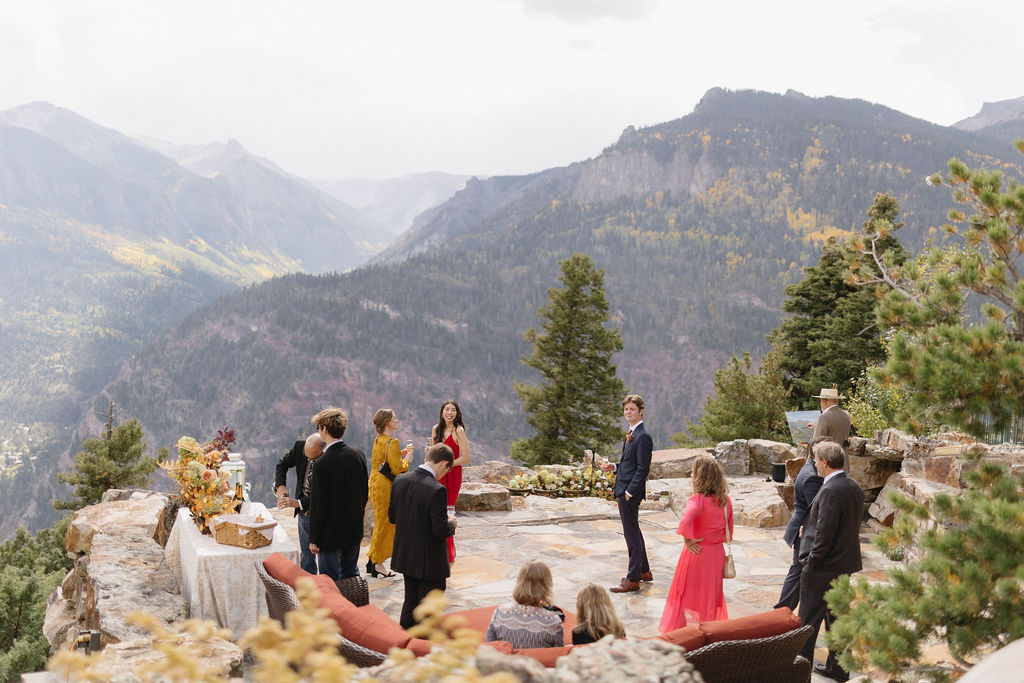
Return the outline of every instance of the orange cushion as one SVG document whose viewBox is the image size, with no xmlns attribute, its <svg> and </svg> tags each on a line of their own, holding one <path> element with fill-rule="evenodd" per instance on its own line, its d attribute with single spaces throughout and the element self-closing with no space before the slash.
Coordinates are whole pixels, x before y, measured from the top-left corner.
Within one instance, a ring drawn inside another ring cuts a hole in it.
<svg viewBox="0 0 1024 683">
<path fill-rule="evenodd" d="M 312 577 L 313 575 L 307 572 L 283 555 L 279 553 L 274 553 L 263 561 L 264 567 L 270 576 L 284 583 L 294 589 L 295 585 L 297 579 L 303 577 Z"/>
<path fill-rule="evenodd" d="M 324 608 L 330 611 L 332 617 L 337 621 L 336 613 L 342 610 L 356 609 L 356 606 L 348 600 L 345 596 L 341 594 L 335 582 L 329 577 L 325 575 L 316 575 L 311 577 L 318 590 L 320 595 L 320 607 Z"/>
<path fill-rule="evenodd" d="M 485 635 L 496 606 L 489 606 L 453 612 L 442 617 L 442 621 L 447 620 L 448 618 L 457 616 L 465 619 L 465 626 Z"/>
<path fill-rule="evenodd" d="M 688 625 L 659 636 L 654 638 L 683 647 L 689 652 L 706 644 L 707 637 L 703 631 L 696 625 Z"/>
<path fill-rule="evenodd" d="M 787 607 L 781 607 L 771 611 L 737 618 L 704 622 L 700 623 L 699 628 L 707 637 L 707 644 L 721 641 L 751 639 L 769 637 L 782 634 L 801 626 L 801 620 Z"/>
<path fill-rule="evenodd" d="M 551 668 L 555 667 L 558 658 L 567 654 L 573 649 L 572 644 L 560 647 L 519 649 L 513 650 L 513 654 L 529 656 L 535 659 L 541 663 L 546 667 Z"/>
<path fill-rule="evenodd" d="M 338 624 L 342 635 L 352 642 L 380 653 L 387 653 L 391 647 L 405 648 L 411 640 L 409 634 L 379 608 L 374 605 L 368 605 L 350 609 L 342 609 L 331 614 Z"/>
<path fill-rule="evenodd" d="M 420 638 L 413 638 L 407 643 L 406 648 L 413 652 L 416 657 L 421 657 L 429 653 L 432 649 L 433 644 L 431 641 Z"/>
</svg>

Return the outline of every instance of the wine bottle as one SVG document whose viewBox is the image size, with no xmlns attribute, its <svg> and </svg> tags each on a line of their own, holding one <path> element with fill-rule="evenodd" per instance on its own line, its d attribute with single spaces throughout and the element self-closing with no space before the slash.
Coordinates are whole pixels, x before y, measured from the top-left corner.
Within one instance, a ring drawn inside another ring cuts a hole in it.
<svg viewBox="0 0 1024 683">
<path fill-rule="evenodd" d="M 237 514 L 241 510 L 244 499 L 243 485 L 240 481 L 236 483 L 235 490 L 233 498 L 234 504 L 234 510 Z"/>
</svg>

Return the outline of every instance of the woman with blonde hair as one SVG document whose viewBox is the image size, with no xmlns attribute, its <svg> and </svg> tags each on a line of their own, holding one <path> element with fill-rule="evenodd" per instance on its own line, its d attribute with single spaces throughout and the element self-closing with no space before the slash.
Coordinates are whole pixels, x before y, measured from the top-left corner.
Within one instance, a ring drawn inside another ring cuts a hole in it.
<svg viewBox="0 0 1024 683">
<path fill-rule="evenodd" d="M 728 619 L 722 584 L 725 559 L 724 541 L 727 535 L 731 539 L 733 525 L 732 506 L 727 494 L 728 487 L 723 470 L 717 460 L 709 455 L 696 458 L 692 470 L 693 493 L 688 500 L 677 531 L 684 539 L 684 545 L 669 592 L 659 629 L 663 634 L 687 625 L 687 613 L 698 621 Z"/>
<path fill-rule="evenodd" d="M 516 649 L 531 648 L 555 647 L 564 646 L 563 623 L 565 616 L 561 609 L 552 605 L 553 593 L 553 582 L 550 570 L 545 563 L 531 559 L 521 567 L 513 593 L 513 601 L 498 606 L 493 613 L 486 634 L 486 641 L 507 641 Z"/>
<path fill-rule="evenodd" d="M 398 440 L 392 435 L 398 426 L 398 419 L 393 410 L 385 408 L 377 411 L 374 416 L 373 421 L 377 434 L 374 441 L 371 454 L 371 470 L 368 487 L 374 510 L 374 525 L 368 552 L 367 573 L 374 577 L 394 577 L 394 573 L 387 570 L 383 564 L 392 554 L 396 526 L 389 521 L 388 512 L 393 477 L 408 470 L 413 453 L 411 444 L 400 451 Z M 387 476 L 379 470 L 384 462 L 388 462 L 391 478 Z"/>
<path fill-rule="evenodd" d="M 576 605 L 577 615 L 577 626 L 572 629 L 572 641 L 574 645 L 596 642 L 605 636 L 611 634 L 618 638 L 626 638 L 624 625 L 618 616 L 612 603 L 609 593 L 604 587 L 594 583 L 588 583 L 578 592 Z"/>
</svg>

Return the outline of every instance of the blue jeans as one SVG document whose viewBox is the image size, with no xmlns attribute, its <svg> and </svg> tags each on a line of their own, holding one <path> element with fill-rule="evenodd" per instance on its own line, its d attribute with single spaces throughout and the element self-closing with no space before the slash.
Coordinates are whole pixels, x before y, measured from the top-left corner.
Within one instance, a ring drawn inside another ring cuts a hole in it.
<svg viewBox="0 0 1024 683">
<path fill-rule="evenodd" d="M 321 551 L 318 555 L 318 561 L 320 573 L 328 576 L 336 581 L 341 579 L 359 575 L 358 564 L 359 544 L 357 543 L 352 546 L 335 551 Z"/>
<path fill-rule="evenodd" d="M 300 553 L 300 567 L 304 570 L 312 574 L 317 574 L 317 561 L 316 556 L 311 553 L 309 549 L 309 518 L 304 514 L 301 511 L 297 517 L 297 524 Z"/>
</svg>

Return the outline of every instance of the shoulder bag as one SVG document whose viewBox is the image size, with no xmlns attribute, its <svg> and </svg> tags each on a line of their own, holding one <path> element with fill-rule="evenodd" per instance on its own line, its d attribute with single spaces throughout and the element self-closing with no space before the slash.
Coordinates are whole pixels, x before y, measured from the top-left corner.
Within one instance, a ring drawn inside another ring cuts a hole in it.
<svg viewBox="0 0 1024 683">
<path fill-rule="evenodd" d="M 396 475 L 393 472 L 390 467 L 388 460 L 388 450 L 391 442 L 396 440 L 394 438 L 390 438 L 387 443 L 384 450 L 384 458 L 382 463 L 378 469 L 378 471 L 390 481 L 394 481 Z"/>
<path fill-rule="evenodd" d="M 723 579 L 730 579 L 735 578 L 736 572 L 733 556 L 731 552 L 731 537 L 728 524 L 728 498 L 727 502 L 723 509 L 723 513 L 725 517 L 726 544 L 727 550 L 725 557 L 725 562 L 723 568 Z"/>
</svg>

